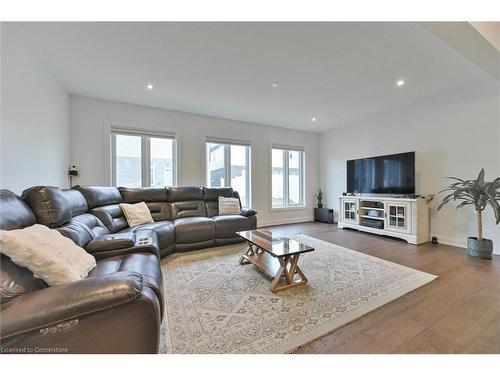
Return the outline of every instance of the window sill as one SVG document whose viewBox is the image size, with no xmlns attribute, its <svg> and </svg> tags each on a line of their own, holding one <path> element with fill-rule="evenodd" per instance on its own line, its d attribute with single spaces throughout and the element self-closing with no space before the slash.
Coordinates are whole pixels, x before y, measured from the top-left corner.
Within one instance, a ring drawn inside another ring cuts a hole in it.
<svg viewBox="0 0 500 375">
<path fill-rule="evenodd" d="M 291 206 L 275 207 L 271 207 L 271 211 L 291 211 L 302 210 L 306 210 L 309 208 L 305 205 L 301 205 L 297 206 Z"/>
</svg>

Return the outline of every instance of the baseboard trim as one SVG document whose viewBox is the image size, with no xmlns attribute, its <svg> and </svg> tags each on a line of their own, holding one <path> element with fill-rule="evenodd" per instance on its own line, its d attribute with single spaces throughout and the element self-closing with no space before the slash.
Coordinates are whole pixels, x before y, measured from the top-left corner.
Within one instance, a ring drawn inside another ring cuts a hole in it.
<svg viewBox="0 0 500 375">
<path fill-rule="evenodd" d="M 305 222 L 309 222 L 314 221 L 314 217 L 312 216 L 307 216 L 303 217 L 299 217 L 291 219 L 274 220 L 261 222 L 257 224 L 260 227 L 264 227 L 278 225 L 291 224 Z"/>
<path fill-rule="evenodd" d="M 440 244 L 452 246 L 466 249 L 467 247 L 467 235 L 462 238 L 458 238 L 451 236 L 446 236 L 435 233 L 430 233 L 430 239 L 434 236 L 438 238 L 438 241 Z M 499 249 L 496 243 L 494 243 L 495 248 L 494 246 L 493 254 L 500 255 L 500 247 Z"/>
<path fill-rule="evenodd" d="M 467 248 L 467 241 L 466 237 L 458 239 L 458 238 L 451 236 L 447 236 L 435 233 L 430 233 L 429 241 L 433 236 L 437 237 L 440 244 L 452 246 L 462 248 Z M 292 219 L 277 220 L 265 221 L 261 223 L 258 223 L 258 227 L 265 227 L 277 225 L 294 224 L 304 222 L 310 222 L 314 221 L 314 216 L 306 216 Z M 500 255 L 500 249 L 494 248 L 493 254 Z"/>
</svg>

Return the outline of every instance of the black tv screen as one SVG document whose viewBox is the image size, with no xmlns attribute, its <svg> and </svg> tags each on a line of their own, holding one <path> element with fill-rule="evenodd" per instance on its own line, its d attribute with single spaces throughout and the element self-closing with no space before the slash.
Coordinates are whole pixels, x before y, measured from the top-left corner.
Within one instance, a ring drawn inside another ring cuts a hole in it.
<svg viewBox="0 0 500 375">
<path fill-rule="evenodd" d="M 347 193 L 353 193 L 380 194 L 415 194 L 415 152 L 403 153 L 352 160 L 347 160 Z"/>
</svg>

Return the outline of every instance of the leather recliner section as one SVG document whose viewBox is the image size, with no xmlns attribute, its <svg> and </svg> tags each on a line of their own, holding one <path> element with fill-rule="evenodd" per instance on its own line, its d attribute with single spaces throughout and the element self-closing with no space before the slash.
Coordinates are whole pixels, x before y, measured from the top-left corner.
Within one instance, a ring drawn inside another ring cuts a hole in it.
<svg viewBox="0 0 500 375">
<path fill-rule="evenodd" d="M 3 351 L 19 348 L 61 348 L 68 353 L 158 353 L 161 310 L 160 302 L 153 290 L 145 285 L 143 278 L 138 272 L 114 272 L 114 273 L 98 277 L 92 277 L 73 283 L 45 288 L 19 296 L 2 306 L 1 337 Z"/>
<path fill-rule="evenodd" d="M 0 192 L 0 229 L 7 230 L 19 229 L 36 224 L 36 217 L 27 204 L 15 194 L 9 190 L 1 189 Z"/>
<path fill-rule="evenodd" d="M 160 326 L 163 312 L 163 281 L 157 253 L 147 252 L 145 247 L 137 246 L 129 253 L 118 255 L 113 253 L 102 259 L 97 259 L 97 266 L 87 278 L 73 283 L 49 287 L 25 268 L 17 265 L 2 254 L 0 261 L 0 297 L 2 316 L 0 323 L 0 342 L 5 351 L 11 348 L 60 347 L 67 349 L 69 353 L 154 353 L 158 351 Z M 12 192 L 0 190 L 0 230 L 20 229 L 36 223 L 35 215 L 24 202 Z M 77 214 L 60 228 L 61 232 L 73 230 L 78 231 L 97 218 L 83 211 L 82 201 L 75 193 L 70 193 L 74 199 L 63 199 L 71 208 L 60 208 Z M 46 195 L 33 195 L 54 204 L 54 196 L 61 198 L 59 192 L 51 192 Z M 134 233 L 135 237 L 157 238 L 153 231 L 141 230 Z M 95 231 L 87 227 L 88 236 L 80 234 L 82 243 L 95 236 Z M 104 227 L 98 224 L 94 227 L 107 231 Z M 52 218 L 64 217 L 56 214 Z M 38 202 L 31 202 L 38 208 Z M 74 220 L 83 217 L 81 221 Z"/>
<path fill-rule="evenodd" d="M 188 217 L 186 218 L 180 218 L 173 221 L 176 235 L 176 243 L 183 244 L 201 242 L 215 239 L 215 223 L 212 219 L 204 217 Z"/>
<path fill-rule="evenodd" d="M 154 221 L 158 221 L 171 220 L 170 206 L 167 202 L 168 199 L 167 188 L 131 188 L 119 187 L 118 189 L 123 198 L 124 202 L 131 204 L 142 202 L 145 202 L 149 209 L 152 217 Z"/>
<path fill-rule="evenodd" d="M 114 256 L 116 257 L 102 259 L 97 262 L 97 266 L 91 271 L 88 277 L 90 278 L 107 276 L 115 273 L 124 271 L 131 272 L 136 272 L 142 276 L 144 285 L 150 287 L 155 293 L 160 303 L 161 314 L 160 315 L 160 321 L 162 316 L 164 301 L 163 280 L 162 275 L 159 269 L 159 261 L 157 255 L 153 254 L 136 253 L 132 253 L 122 256 Z"/>
<path fill-rule="evenodd" d="M 124 201 L 127 203 L 152 202 L 164 202 L 168 201 L 167 196 L 168 191 L 167 188 L 136 188 L 118 187 L 118 191 L 119 191 Z"/>
<path fill-rule="evenodd" d="M 214 188 L 210 188 L 204 187 L 203 191 L 204 193 L 204 198 L 206 206 L 207 216 L 211 217 L 215 216 L 219 214 L 218 207 L 218 202 L 219 196 L 226 197 L 233 197 L 233 187 Z"/>
<path fill-rule="evenodd" d="M 130 232 L 137 233 L 148 231 L 151 231 L 155 233 L 157 238 L 158 247 L 160 251 L 160 256 L 163 257 L 173 252 L 175 248 L 175 231 L 173 223 L 169 221 L 161 221 L 152 223 L 143 224 L 133 228 L 127 227 L 118 233 L 126 233 Z"/>
<path fill-rule="evenodd" d="M 72 217 L 70 205 L 61 189 L 49 186 L 36 186 L 25 190 L 22 194 L 23 200 L 28 204 L 35 215 L 37 220 L 37 222 L 50 228 L 56 228 L 70 221 Z"/>
<path fill-rule="evenodd" d="M 90 241 L 85 248 L 85 249 L 97 259 L 105 258 L 111 256 L 122 255 L 140 252 L 153 254 L 159 257 L 159 248 L 157 236 L 155 232 L 150 230 L 141 230 L 136 232 L 120 233 L 104 235 Z"/>
<path fill-rule="evenodd" d="M 82 214 L 86 213 L 88 210 L 88 205 L 86 200 L 82 193 L 77 190 L 71 189 L 61 189 L 70 207 L 71 211 L 73 217 Z"/>
<path fill-rule="evenodd" d="M 122 203 L 123 200 L 120 193 L 116 187 L 98 186 L 85 186 L 77 185 L 72 188 L 81 192 L 85 198 L 87 202 L 89 209 L 96 207 Z"/>
<path fill-rule="evenodd" d="M 170 205 L 171 219 L 175 219 L 191 217 L 207 217 L 205 203 L 203 199 L 203 188 L 199 186 L 186 186 L 184 187 L 168 187 L 168 198 Z"/>
<path fill-rule="evenodd" d="M 128 227 L 128 224 L 119 205 L 117 204 L 108 205 L 92 208 L 89 212 L 97 217 L 106 227 L 111 233 L 115 233 Z"/>
<path fill-rule="evenodd" d="M 250 230 L 252 226 L 249 218 L 239 215 L 224 215 L 220 216 L 216 216 L 212 217 L 215 223 L 215 236 L 217 239 L 235 237 L 234 233 L 238 231 L 243 231 Z"/>
</svg>

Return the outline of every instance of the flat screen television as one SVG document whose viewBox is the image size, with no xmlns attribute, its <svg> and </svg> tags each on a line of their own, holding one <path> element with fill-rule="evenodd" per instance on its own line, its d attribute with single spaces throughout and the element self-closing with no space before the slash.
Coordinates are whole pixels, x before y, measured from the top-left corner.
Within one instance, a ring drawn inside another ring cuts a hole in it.
<svg viewBox="0 0 500 375">
<path fill-rule="evenodd" d="M 403 153 L 372 157 L 347 161 L 347 193 L 353 193 L 380 194 L 415 194 L 415 152 Z"/>
</svg>

